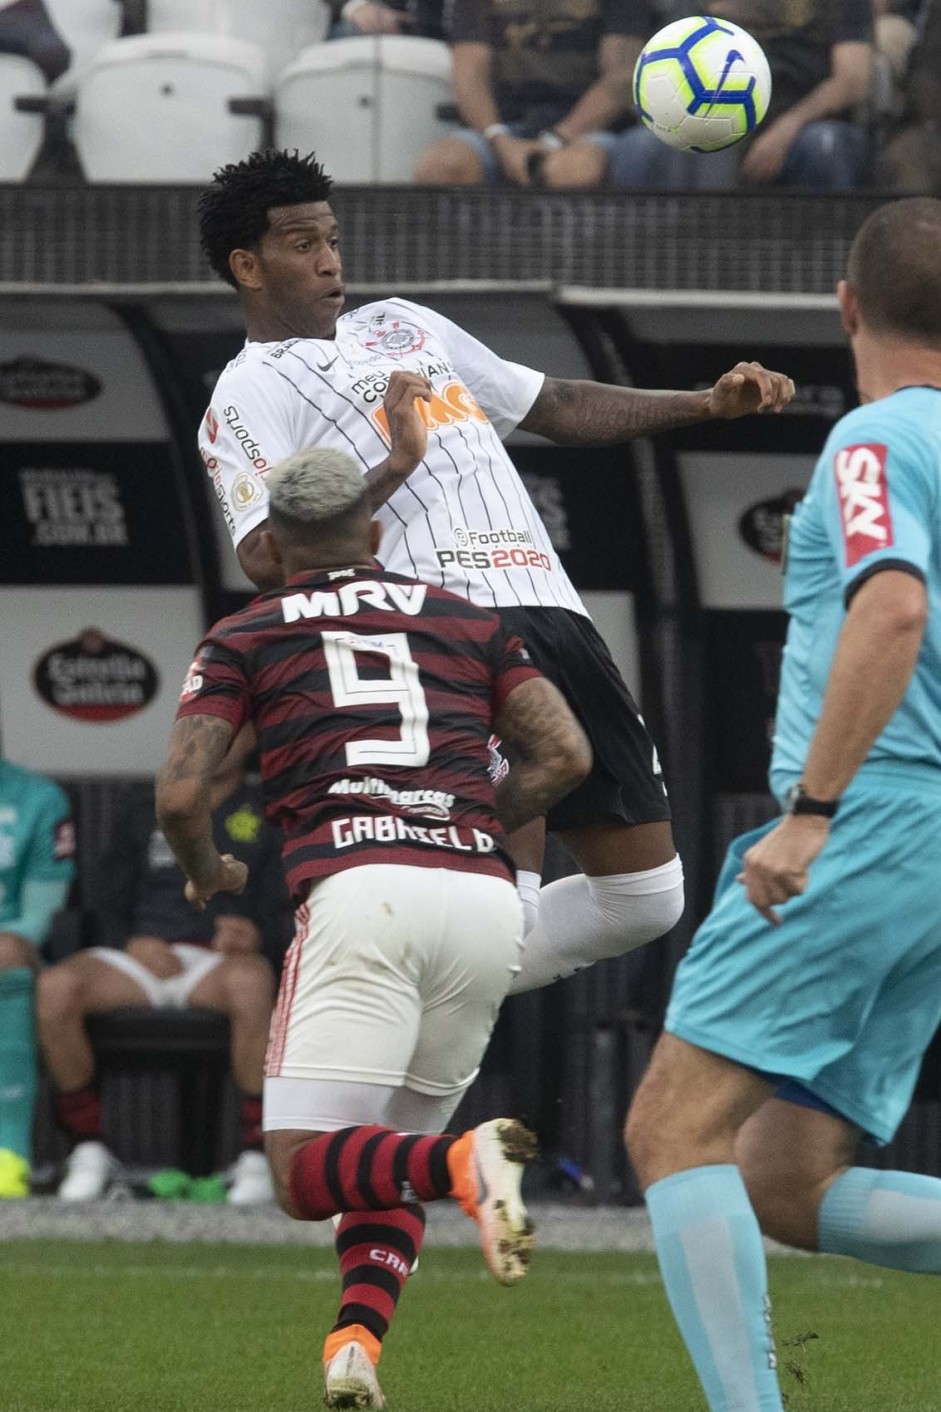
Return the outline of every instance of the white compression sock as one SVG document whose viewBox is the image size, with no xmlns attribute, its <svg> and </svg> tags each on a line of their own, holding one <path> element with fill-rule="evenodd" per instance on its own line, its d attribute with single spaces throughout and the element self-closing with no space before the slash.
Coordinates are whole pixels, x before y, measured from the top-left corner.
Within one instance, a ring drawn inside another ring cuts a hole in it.
<svg viewBox="0 0 941 1412">
<path fill-rule="evenodd" d="M 684 904 L 682 863 L 678 855 L 669 862 L 654 869 L 606 877 L 590 877 L 579 874 L 547 885 L 540 890 L 538 921 L 526 937 L 520 973 L 514 979 L 509 993 L 527 992 L 570 975 L 602 959 L 622 955 L 653 940 L 670 930 L 681 917 Z"/>
<path fill-rule="evenodd" d="M 518 870 L 516 879 L 517 889 L 523 907 L 524 917 L 523 937 L 526 937 L 536 924 L 538 915 L 541 875 L 535 872 L 524 870 Z"/>
</svg>

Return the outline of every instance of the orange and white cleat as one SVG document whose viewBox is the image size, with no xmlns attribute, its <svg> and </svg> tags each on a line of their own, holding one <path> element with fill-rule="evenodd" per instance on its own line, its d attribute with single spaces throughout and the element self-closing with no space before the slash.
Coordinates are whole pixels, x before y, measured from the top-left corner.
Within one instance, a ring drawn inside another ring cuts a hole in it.
<svg viewBox="0 0 941 1412">
<path fill-rule="evenodd" d="M 448 1154 L 448 1164 L 452 1180 L 452 1195 L 467 1215 L 476 1221 L 479 1226 L 483 1251 L 489 1269 L 499 1283 L 509 1286 L 521 1280 L 526 1274 L 534 1242 L 534 1227 L 522 1199 L 521 1186 L 524 1164 L 535 1156 L 537 1148 L 535 1136 L 515 1119 L 495 1119 L 470 1130 L 455 1142 Z"/>
<path fill-rule="evenodd" d="M 384 1409 L 387 1405 L 378 1382 L 375 1365 L 378 1360 L 380 1344 L 366 1329 L 354 1325 L 337 1331 L 327 1337 L 324 1349 L 324 1404 L 327 1408 L 342 1409 Z"/>
</svg>

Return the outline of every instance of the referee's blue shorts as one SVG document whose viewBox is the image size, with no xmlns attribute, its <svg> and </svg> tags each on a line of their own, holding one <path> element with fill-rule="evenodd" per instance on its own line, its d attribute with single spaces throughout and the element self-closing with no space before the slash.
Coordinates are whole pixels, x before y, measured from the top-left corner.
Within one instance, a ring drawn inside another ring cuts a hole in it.
<svg viewBox="0 0 941 1412">
<path fill-rule="evenodd" d="M 909 1106 L 923 1055 L 941 1020 L 941 772 L 911 765 L 865 765 L 844 797 L 824 850 L 811 867 L 808 891 L 779 908 L 782 924 L 775 928 L 748 903 L 743 886 L 735 881 L 745 851 L 774 827 L 778 820 L 735 839 L 726 856 L 712 908 L 678 969 L 665 1028 L 686 1041 L 782 1081 L 781 1096 L 802 1101 L 801 1089 L 808 1090 L 810 1105 L 833 1109 L 881 1144 L 890 1141 Z"/>
</svg>

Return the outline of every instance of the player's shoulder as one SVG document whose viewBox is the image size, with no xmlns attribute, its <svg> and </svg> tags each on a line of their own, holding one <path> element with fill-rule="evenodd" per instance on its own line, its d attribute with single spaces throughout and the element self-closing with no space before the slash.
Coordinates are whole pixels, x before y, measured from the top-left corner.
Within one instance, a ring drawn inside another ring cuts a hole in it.
<svg viewBox="0 0 941 1412">
<path fill-rule="evenodd" d="M 280 616 L 280 591 L 272 591 L 255 596 L 242 607 L 216 621 L 203 638 L 203 649 L 210 652 L 215 645 L 237 651 L 247 635 L 254 633 L 260 625 L 272 617 Z"/>
<path fill-rule="evenodd" d="M 471 602 L 466 598 L 447 589 L 411 577 L 384 571 L 382 576 L 383 582 L 389 582 L 412 587 L 420 587 L 425 590 L 423 597 L 423 606 L 438 616 L 446 616 L 476 624 L 484 624 L 496 629 L 500 624 L 499 616 L 494 612 Z"/>
<path fill-rule="evenodd" d="M 291 338 L 278 343 L 268 342 L 247 341 L 236 355 L 228 362 L 219 375 L 215 386 L 218 393 L 236 387 L 240 388 L 256 382 L 259 377 L 275 375 L 282 360 L 286 358 L 298 344 L 303 344 L 305 339 Z"/>
<path fill-rule="evenodd" d="M 0 778 L 0 796 L 7 795 L 30 801 L 37 807 L 58 807 L 64 812 L 71 811 L 68 796 L 59 784 L 45 774 L 3 760 Z"/>
<path fill-rule="evenodd" d="M 884 398 L 861 405 L 843 416 L 832 429 L 824 449 L 825 457 L 855 447 L 883 448 L 901 458 L 926 464 L 936 459 L 941 441 L 941 391 L 928 388 L 905 388 Z"/>
<path fill-rule="evenodd" d="M 438 332 L 447 324 L 447 320 L 427 306 L 399 296 L 392 295 L 360 306 L 340 316 L 338 327 L 358 331 L 366 328 L 377 332 L 385 323 L 391 329 L 404 323 L 416 325 L 426 330 Z"/>
<path fill-rule="evenodd" d="M 362 304 L 340 316 L 339 323 L 346 323 L 370 318 L 387 311 L 435 316 L 433 311 L 426 306 L 398 295 L 389 295 L 375 300 Z"/>
</svg>

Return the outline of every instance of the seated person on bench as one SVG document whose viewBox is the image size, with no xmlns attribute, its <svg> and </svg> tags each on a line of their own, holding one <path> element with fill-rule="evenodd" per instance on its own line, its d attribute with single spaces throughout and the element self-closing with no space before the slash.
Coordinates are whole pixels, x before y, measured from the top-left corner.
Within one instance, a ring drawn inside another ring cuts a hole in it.
<svg viewBox="0 0 941 1412">
<path fill-rule="evenodd" d="M 37 1019 L 43 1057 L 55 1091 L 56 1117 L 74 1144 L 58 1194 L 64 1200 L 91 1200 L 104 1195 L 120 1168 L 102 1139 L 101 1105 L 96 1084 L 95 1058 L 84 1024 L 86 1016 L 125 1007 L 150 1006 L 172 1010 L 194 1007 L 220 1012 L 231 1020 L 231 1069 L 242 1096 L 242 1151 L 233 1167 L 229 1202 L 249 1205 L 274 1198 L 262 1145 L 261 1104 L 263 1065 L 274 993 L 274 969 L 278 969 L 291 934 L 290 905 L 283 879 L 277 835 L 263 822 L 260 784 L 250 778 L 236 788 L 236 770 L 220 780 L 214 816 L 217 846 L 248 864 L 250 881 L 243 896 L 222 895 L 200 913 L 183 898 L 185 879 L 154 820 L 154 790 L 143 785 L 130 800 L 87 890 L 97 944 L 45 970 L 37 984 Z"/>
</svg>

